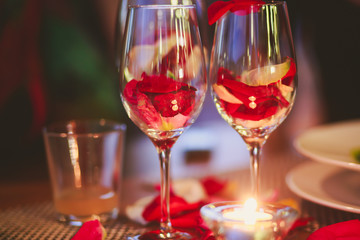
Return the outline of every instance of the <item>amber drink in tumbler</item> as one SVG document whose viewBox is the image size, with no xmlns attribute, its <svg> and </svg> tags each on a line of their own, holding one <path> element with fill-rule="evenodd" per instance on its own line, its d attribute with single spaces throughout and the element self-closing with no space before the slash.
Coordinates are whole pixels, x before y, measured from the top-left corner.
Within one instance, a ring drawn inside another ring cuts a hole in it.
<svg viewBox="0 0 360 240">
<path fill-rule="evenodd" d="M 90 120 L 74 121 L 54 123 L 44 128 L 43 133 L 50 176 L 52 185 L 54 204 L 60 221 L 67 222 L 72 225 L 80 225 L 85 221 L 96 218 L 104 222 L 117 217 L 119 209 L 119 205 L 121 173 L 124 137 L 126 129 L 125 125 L 102 119 L 98 120 Z"/>
</svg>

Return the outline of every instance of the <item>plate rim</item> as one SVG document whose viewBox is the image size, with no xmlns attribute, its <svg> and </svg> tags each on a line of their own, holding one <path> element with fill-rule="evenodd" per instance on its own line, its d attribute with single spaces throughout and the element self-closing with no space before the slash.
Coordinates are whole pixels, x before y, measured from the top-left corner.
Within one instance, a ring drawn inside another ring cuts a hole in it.
<svg viewBox="0 0 360 240">
<path fill-rule="evenodd" d="M 356 124 L 360 125 L 360 119 L 354 119 L 356 120 L 351 120 L 332 123 L 325 124 L 312 127 L 298 135 L 294 140 L 293 143 L 294 148 L 300 153 L 305 156 L 313 160 L 323 163 L 330 164 L 352 170 L 360 171 L 360 164 L 355 162 L 346 162 L 337 160 L 337 159 L 325 157 L 308 150 L 301 145 L 300 140 L 305 136 L 311 134 L 311 132 L 316 131 L 320 129 L 326 129 L 331 127 L 332 128 L 340 126 L 344 126 L 352 124 Z"/>
<path fill-rule="evenodd" d="M 345 170 L 336 166 L 328 165 L 323 163 L 308 161 L 301 163 L 296 166 L 288 172 L 285 178 L 285 181 L 290 190 L 297 195 L 305 199 L 318 204 L 328 207 L 344 211 L 349 212 L 360 214 L 360 207 L 352 204 L 344 203 L 340 204 L 341 201 L 337 200 L 332 201 L 326 200 L 318 196 L 322 194 L 322 193 L 326 194 L 322 189 L 318 189 L 319 195 L 315 196 L 307 192 L 302 188 L 295 183 L 294 176 L 297 172 L 297 174 L 310 166 L 319 165 L 324 165 L 324 171 L 331 172 L 335 171 L 340 171 Z M 326 178 L 323 176 L 314 179 L 320 182 Z M 322 174 L 326 176 L 328 174 Z M 312 185 L 316 187 L 316 184 Z"/>
</svg>

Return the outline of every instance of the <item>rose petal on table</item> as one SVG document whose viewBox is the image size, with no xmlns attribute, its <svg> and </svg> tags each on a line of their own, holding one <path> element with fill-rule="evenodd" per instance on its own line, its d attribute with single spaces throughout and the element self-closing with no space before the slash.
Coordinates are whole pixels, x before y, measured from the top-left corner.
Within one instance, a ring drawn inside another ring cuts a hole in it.
<svg viewBox="0 0 360 240">
<path fill-rule="evenodd" d="M 177 179 L 172 181 L 171 188 L 172 193 L 176 195 L 185 199 L 189 203 L 194 203 L 200 201 L 204 201 L 209 200 L 210 196 L 221 192 L 227 188 L 230 182 L 218 179 L 212 176 L 201 179 L 201 180 L 189 178 L 185 179 Z M 160 185 L 158 184 L 154 186 L 157 191 L 160 191 Z M 232 186 L 228 191 L 234 192 L 234 187 Z"/>
<path fill-rule="evenodd" d="M 213 195 L 223 190 L 225 187 L 227 183 L 226 181 L 222 181 L 214 177 L 210 177 L 212 176 L 205 178 L 201 180 L 201 182 L 204 187 L 206 192 L 209 196 L 212 195 Z"/>
<path fill-rule="evenodd" d="M 175 180 L 172 182 L 170 196 L 170 213 L 173 226 L 185 228 L 186 227 L 199 227 L 205 231 L 206 227 L 200 215 L 200 208 L 207 203 L 208 203 L 211 197 L 207 193 L 215 194 L 222 191 L 227 186 L 227 182 L 219 180 L 214 177 L 209 177 L 202 180 L 194 179 L 185 179 Z M 126 207 L 126 214 L 128 218 L 144 225 L 152 221 L 156 221 L 159 222 L 161 217 L 160 200 L 160 194 L 154 197 L 152 196 L 140 199 L 133 204 Z M 160 187 L 156 184 L 155 189 L 160 190 Z"/>
<path fill-rule="evenodd" d="M 334 224 L 327 226 L 321 228 L 317 230 L 308 237 L 307 240 L 356 240 L 360 239 L 360 221 L 356 219 L 357 220 L 351 220 Z"/>
<path fill-rule="evenodd" d="M 175 228 L 179 228 L 184 229 L 187 231 L 195 233 L 195 234 L 199 237 L 195 239 L 204 240 L 215 240 L 215 237 L 213 236 L 213 232 L 208 228 L 201 216 L 200 213 L 199 209 L 180 216 L 176 218 L 172 218 L 172 223 Z"/>
<path fill-rule="evenodd" d="M 104 228 L 101 224 L 99 220 L 95 219 L 96 220 L 91 220 L 84 223 L 83 224 L 76 234 L 70 239 L 73 240 L 85 240 L 83 239 L 90 240 L 102 240 L 106 238 L 106 232 Z"/>
<path fill-rule="evenodd" d="M 184 199 L 173 194 L 170 194 L 170 213 L 171 217 L 176 217 L 177 214 L 180 214 L 188 211 L 192 211 L 196 209 L 199 209 L 203 204 L 202 202 L 192 203 L 191 204 L 187 203 Z M 146 206 L 144 210 L 142 215 L 145 220 L 150 222 L 151 221 L 160 221 L 161 216 L 160 201 L 160 196 L 157 196 L 150 204 Z"/>
<path fill-rule="evenodd" d="M 195 210 L 182 215 L 171 219 L 171 222 L 174 227 L 184 228 L 200 226 L 202 224 L 202 220 L 203 221 L 201 217 L 198 209 L 195 209 Z"/>
</svg>

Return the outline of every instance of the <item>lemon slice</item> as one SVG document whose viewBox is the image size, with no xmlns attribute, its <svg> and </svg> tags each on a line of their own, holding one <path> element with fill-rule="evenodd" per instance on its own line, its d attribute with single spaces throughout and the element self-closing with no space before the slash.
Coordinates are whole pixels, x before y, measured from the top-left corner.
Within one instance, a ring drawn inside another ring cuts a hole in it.
<svg viewBox="0 0 360 240">
<path fill-rule="evenodd" d="M 280 64 L 270 65 L 258 68 L 243 72 L 241 76 L 241 81 L 245 83 L 250 86 L 255 86 L 266 85 L 277 82 L 285 76 L 289 70 L 291 65 L 291 60 L 288 58 L 285 62 Z"/>
<path fill-rule="evenodd" d="M 223 85 L 213 84 L 213 89 L 214 91 L 218 96 L 221 100 L 231 103 L 238 104 L 243 104 L 243 102 L 230 93 Z"/>
</svg>

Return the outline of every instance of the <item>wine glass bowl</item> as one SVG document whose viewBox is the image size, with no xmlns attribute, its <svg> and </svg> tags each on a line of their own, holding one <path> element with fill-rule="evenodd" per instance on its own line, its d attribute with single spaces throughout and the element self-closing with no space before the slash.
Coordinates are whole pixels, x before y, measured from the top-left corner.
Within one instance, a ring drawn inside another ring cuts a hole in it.
<svg viewBox="0 0 360 240">
<path fill-rule="evenodd" d="M 251 6 L 253 10 L 249 15 L 239 15 L 229 12 L 218 21 L 216 30 L 211 63 L 210 77 L 212 85 L 212 94 L 218 110 L 227 122 L 244 136 L 259 136 L 268 135 L 284 120 L 290 111 L 294 101 L 296 85 L 295 76 L 296 70 L 294 53 L 291 35 L 284 6 L 286 3 L 267 4 Z"/>
<path fill-rule="evenodd" d="M 173 145 L 182 133 L 195 121 L 201 110 L 207 88 L 206 77 L 206 69 L 202 44 L 199 31 L 195 6 L 187 1 L 177 1 L 176 5 L 157 0 L 144 2 L 145 1 L 132 1 L 133 5 L 129 5 L 122 46 L 119 71 L 120 75 L 120 90 L 122 102 L 129 117 L 150 139 L 158 152 L 161 170 L 160 198 L 161 210 L 160 229 L 155 230 L 129 239 L 193 239 L 190 233 L 186 233 L 174 229 L 171 225 L 169 204 L 170 196 L 170 174 L 169 170 L 170 152 Z"/>
<path fill-rule="evenodd" d="M 217 110 L 227 123 L 239 133 L 245 142 L 250 152 L 251 162 L 251 171 L 253 186 L 253 196 L 257 197 L 259 190 L 259 160 L 261 149 L 272 131 L 280 125 L 290 112 L 294 102 L 297 85 L 295 56 L 287 10 L 286 2 L 278 1 L 267 3 L 262 1 L 246 2 L 234 6 L 217 21 L 211 58 L 210 71 L 211 91 Z"/>
<path fill-rule="evenodd" d="M 141 5 L 129 9 L 128 21 L 136 26 L 126 29 L 126 41 L 123 65 L 124 77 L 121 84 L 122 99 L 126 110 L 135 124 L 150 137 L 157 139 L 180 134 L 187 127 L 191 125 L 200 111 L 206 89 L 205 74 L 205 68 L 202 61 L 203 55 L 198 30 L 194 25 L 196 22 L 195 13 L 192 6 L 156 5 Z M 143 29 L 148 26 L 148 29 Z"/>
<path fill-rule="evenodd" d="M 123 0 L 118 3 L 116 26 L 115 27 L 115 63 L 117 70 L 120 66 L 120 57 L 122 44 L 126 22 L 127 13 L 128 5 L 142 5 L 155 4 L 159 5 L 170 2 L 167 0 L 150 0 L 152 1 L 146 0 Z M 202 39 L 202 43 L 204 50 L 205 59 L 208 64 L 208 58 L 207 58 L 209 50 L 208 50 L 211 46 L 209 48 L 208 39 L 208 34 L 206 14 L 206 0 L 189 0 L 187 1 L 180 1 L 179 3 L 187 2 L 188 3 L 192 2 L 196 4 L 196 10 L 197 18 L 200 30 L 200 35 Z"/>
</svg>

